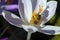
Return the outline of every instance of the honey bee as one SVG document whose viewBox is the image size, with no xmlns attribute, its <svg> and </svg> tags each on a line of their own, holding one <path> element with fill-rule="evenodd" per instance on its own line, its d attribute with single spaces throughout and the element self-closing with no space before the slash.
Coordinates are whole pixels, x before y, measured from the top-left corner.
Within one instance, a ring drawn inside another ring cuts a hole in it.
<svg viewBox="0 0 60 40">
<path fill-rule="evenodd" d="M 31 18 L 30 23 L 31 25 L 35 25 L 35 26 L 40 24 L 42 20 L 42 18 L 40 14 L 42 12 L 43 8 L 42 7 L 40 8 L 38 13 L 37 14 L 35 9 L 34 11 Z"/>
<path fill-rule="evenodd" d="M 31 17 L 30 23 L 31 25 L 35 25 L 36 26 L 36 25 L 39 26 L 42 21 L 42 20 L 46 20 L 46 17 L 48 17 L 48 13 L 50 12 L 48 10 L 45 10 L 43 11 L 43 6 L 42 7 L 40 7 L 39 11 L 38 11 L 38 13 L 36 13 L 36 10 L 33 11 L 33 13 L 32 13 L 32 17 Z M 49 7 L 48 5 L 46 9 L 48 9 Z M 42 13 L 41 15 L 40 13 Z M 43 11 L 43 12 L 42 11 Z"/>
</svg>

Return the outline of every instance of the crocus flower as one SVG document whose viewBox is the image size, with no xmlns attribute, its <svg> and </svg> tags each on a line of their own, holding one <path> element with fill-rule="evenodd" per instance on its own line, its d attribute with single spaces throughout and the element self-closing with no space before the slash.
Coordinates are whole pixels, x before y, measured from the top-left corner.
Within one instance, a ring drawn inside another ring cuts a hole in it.
<svg viewBox="0 0 60 40">
<path fill-rule="evenodd" d="M 4 10 L 2 13 L 3 17 L 11 24 L 20 28 L 23 28 L 25 31 L 33 33 L 37 31 L 48 35 L 53 35 L 60 34 L 60 27 L 56 26 L 48 25 L 43 25 L 50 20 L 54 15 L 57 7 L 57 2 L 55 1 L 51 1 L 47 2 L 47 0 L 19 0 L 18 3 L 18 8 L 20 16 L 20 17 L 10 12 Z"/>
<path fill-rule="evenodd" d="M 6 5 L 5 2 L 6 4 L 6 0 L 1 0 L 0 5 L 0 16 L 2 13 L 1 14 L 2 10 L 10 10 L 8 11 L 12 10 L 16 10 L 18 8 L 17 4 Z"/>
</svg>

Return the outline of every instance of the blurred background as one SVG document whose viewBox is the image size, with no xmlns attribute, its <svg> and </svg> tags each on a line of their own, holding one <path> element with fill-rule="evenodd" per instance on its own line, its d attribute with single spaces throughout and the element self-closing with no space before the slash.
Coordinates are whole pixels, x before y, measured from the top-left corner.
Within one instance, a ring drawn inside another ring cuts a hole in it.
<svg viewBox="0 0 60 40">
<path fill-rule="evenodd" d="M 9 24 L 7 21 L 2 17 L 2 15 L 0 15 L 0 40 L 4 38 L 6 38 L 7 40 L 26 40 L 26 37 L 27 37 L 27 32 L 23 29 L 22 28 L 18 28 L 18 27 Z M 39 32 L 34 33 L 31 35 L 31 40 L 60 40 L 60 35 L 47 35 L 42 33 L 39 33 Z M 55 15 L 51 19 L 50 21 L 46 23 L 46 25 L 55 25 L 55 26 L 60 26 L 60 8 L 59 8 L 60 7 L 60 0 L 56 0 L 58 2 L 57 9 Z M 6 5 L 11 5 L 11 4 L 18 4 L 18 0 L 7 0 L 7 2 L 5 2 Z M 18 12 L 18 9 L 16 9 L 15 11 L 10 11 L 10 10 L 7 10 L 19 16 L 19 14 L 18 13 L 20 13 Z M 49 1 L 49 0 L 48 0 Z M 3 2 L 2 2 L 3 3 Z M 1 14 L 1 13 L 0 13 Z"/>
</svg>

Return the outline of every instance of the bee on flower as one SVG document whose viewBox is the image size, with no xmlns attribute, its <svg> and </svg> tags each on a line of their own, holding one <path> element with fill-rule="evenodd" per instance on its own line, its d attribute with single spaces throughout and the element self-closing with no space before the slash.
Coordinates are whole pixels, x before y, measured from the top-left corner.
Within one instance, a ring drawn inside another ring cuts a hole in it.
<svg viewBox="0 0 60 40">
<path fill-rule="evenodd" d="M 26 31 L 29 32 L 33 33 L 37 31 L 48 35 L 53 35 L 60 34 L 60 27 L 56 26 L 48 25 L 43 25 L 46 23 L 54 16 L 57 6 L 57 1 L 51 1 L 47 2 L 47 0 L 19 0 L 18 3 L 18 8 L 20 17 L 10 12 L 4 10 L 2 13 L 3 17 L 11 24 L 17 27 L 22 28 Z"/>
</svg>

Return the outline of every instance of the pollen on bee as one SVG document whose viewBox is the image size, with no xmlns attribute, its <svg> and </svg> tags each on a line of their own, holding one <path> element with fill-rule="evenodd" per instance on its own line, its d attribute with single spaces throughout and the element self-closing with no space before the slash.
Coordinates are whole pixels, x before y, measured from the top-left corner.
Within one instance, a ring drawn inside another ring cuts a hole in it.
<svg viewBox="0 0 60 40">
<path fill-rule="evenodd" d="M 39 12 L 37 14 L 36 10 L 34 10 L 31 17 L 30 22 L 31 25 L 36 25 L 40 24 L 41 20 L 41 16 L 40 13 L 42 12 L 43 8 L 44 7 L 40 7 Z"/>
<path fill-rule="evenodd" d="M 39 5 L 40 9 L 39 7 L 39 12 L 37 13 L 41 13 L 43 10 L 43 5 L 41 8 Z"/>
<path fill-rule="evenodd" d="M 38 15 L 36 12 L 36 10 L 34 10 L 34 11 L 31 18 L 30 23 L 30 24 L 34 24 L 34 22 L 36 19 Z"/>
</svg>

